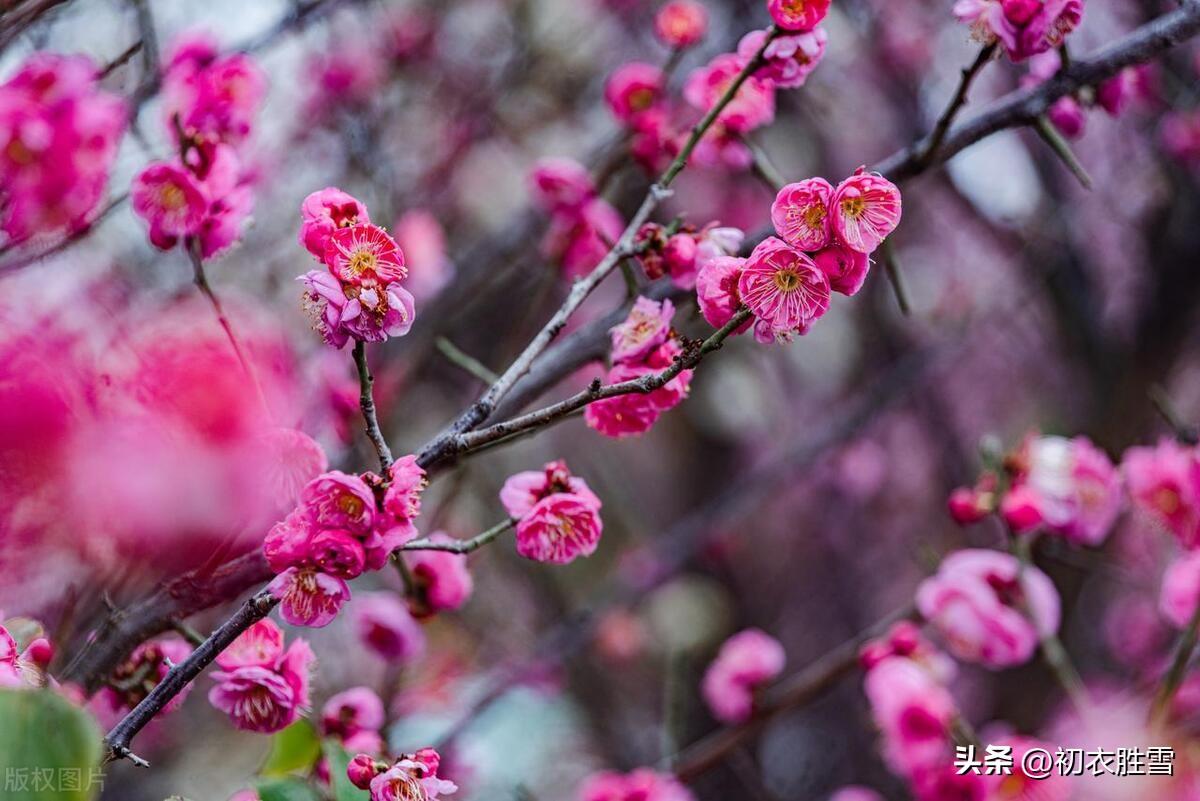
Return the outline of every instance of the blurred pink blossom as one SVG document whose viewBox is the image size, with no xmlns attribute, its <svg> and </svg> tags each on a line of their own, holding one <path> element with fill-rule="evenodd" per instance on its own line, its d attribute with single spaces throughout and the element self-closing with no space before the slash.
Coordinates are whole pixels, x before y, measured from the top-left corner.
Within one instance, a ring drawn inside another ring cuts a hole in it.
<svg viewBox="0 0 1200 801">
<path fill-rule="evenodd" d="M 732 636 L 722 645 L 716 658 L 707 669 L 702 682 L 702 691 L 706 704 L 715 718 L 727 724 L 738 724 L 749 720 L 752 715 L 756 691 L 769 683 L 782 672 L 786 659 L 783 647 L 777 640 L 758 629 L 747 629 Z"/>
</svg>

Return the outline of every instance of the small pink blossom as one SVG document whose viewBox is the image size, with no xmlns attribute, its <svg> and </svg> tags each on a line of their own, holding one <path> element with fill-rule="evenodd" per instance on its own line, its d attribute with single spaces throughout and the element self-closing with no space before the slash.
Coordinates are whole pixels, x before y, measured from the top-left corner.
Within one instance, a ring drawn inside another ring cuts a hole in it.
<svg viewBox="0 0 1200 801">
<path fill-rule="evenodd" d="M 412 613 L 421 618 L 440 611 L 451 611 L 461 608 L 473 593 L 473 579 L 468 569 L 466 555 L 434 550 L 419 550 L 404 553 L 404 558 L 417 585 L 417 599 L 413 602 Z M 452 538 L 440 531 L 429 535 L 429 539 L 435 542 L 451 542 Z"/>
<path fill-rule="evenodd" d="M 258 65 L 248 55 L 240 53 L 219 56 L 215 42 L 205 34 L 187 33 L 174 41 L 164 57 L 165 67 L 162 84 L 163 116 L 167 129 L 175 133 L 181 132 L 187 138 L 209 138 L 239 146 L 250 135 L 256 115 L 266 92 L 266 79 Z"/>
<path fill-rule="evenodd" d="M 663 386 L 648 393 L 633 392 L 592 402 L 585 409 L 585 421 L 588 426 L 606 436 L 617 438 L 646 433 L 661 415 L 681 403 L 688 396 L 693 370 L 685 369 Z M 608 384 L 616 384 L 657 373 L 670 366 L 682 351 L 674 340 L 667 340 L 648 355 L 645 361 L 639 364 L 618 363 L 611 368 L 606 377 Z"/>
<path fill-rule="evenodd" d="M 771 208 L 771 218 L 778 236 L 797 249 L 807 251 L 817 251 L 831 245 L 832 229 L 830 206 L 834 189 L 825 179 L 817 177 L 786 185 L 777 194 Z"/>
<path fill-rule="evenodd" d="M 782 644 L 759 629 L 748 629 L 732 636 L 723 644 L 717 656 L 704 675 L 702 690 L 705 701 L 715 718 L 727 724 L 745 723 L 752 716 L 755 692 L 773 680 L 782 672 L 786 659 Z"/>
<path fill-rule="evenodd" d="M 1135 508 L 1173 534 L 1186 549 L 1192 550 L 1200 546 L 1200 464 L 1195 447 L 1182 445 L 1170 439 L 1163 439 L 1156 447 L 1132 447 L 1124 453 L 1121 467 L 1128 489 L 1130 498 Z"/>
<path fill-rule="evenodd" d="M 925 580 L 918 589 L 916 599 L 918 610 L 941 634 L 951 652 L 962 660 L 980 663 L 992 669 L 1022 665 L 1031 658 L 1043 636 L 1056 633 L 1060 619 L 1059 597 L 1050 579 L 1034 566 L 1022 566 L 1016 557 L 998 551 L 968 549 L 953 553 L 944 559 L 936 575 Z"/>
<path fill-rule="evenodd" d="M 296 279 L 304 285 L 303 304 L 310 317 L 313 327 L 327 344 L 337 348 L 343 348 L 350 338 L 350 332 L 347 326 L 351 313 L 358 313 L 359 309 L 350 307 L 350 301 L 338 280 L 326 270 L 313 270 Z"/>
<path fill-rule="evenodd" d="M 590 489 L 584 479 L 571 474 L 565 461 L 557 460 L 547 463 L 541 471 L 524 471 L 510 476 L 505 482 L 499 493 L 499 498 L 510 517 L 521 518 L 528 514 L 539 501 L 556 493 L 573 493 L 593 503 L 597 510 L 601 505 L 600 500 Z"/>
<path fill-rule="evenodd" d="M 768 237 L 754 249 L 744 266 L 738 281 L 738 294 L 741 300 L 761 322 L 777 335 L 798 331 L 802 333 L 827 311 L 830 300 L 830 284 L 825 274 L 817 268 L 810 257 L 774 237 Z"/>
<path fill-rule="evenodd" d="M 370 223 L 368 211 L 365 205 L 350 195 L 333 186 L 312 193 L 305 198 L 301 206 L 301 226 L 299 234 L 300 243 L 318 260 L 324 261 L 332 235 L 337 230 Z"/>
<path fill-rule="evenodd" d="M 254 623 L 239 635 L 215 660 L 218 667 L 227 671 L 250 666 L 273 668 L 284 654 L 284 633 L 270 618 L 265 618 Z"/>
<path fill-rule="evenodd" d="M 775 114 L 775 98 L 773 86 L 765 79 L 753 75 L 742 84 L 734 97 L 718 115 L 718 123 L 736 133 L 746 133 L 771 122 Z M 693 71 L 688 78 L 683 91 L 685 100 L 696 109 L 706 112 L 717 103 L 745 66 L 737 54 L 727 53 L 716 56 L 708 65 Z"/>
<path fill-rule="evenodd" d="M 341 282 L 358 287 L 379 286 L 402 280 L 407 274 L 403 254 L 394 240 L 380 227 L 368 223 L 337 228 L 329 235 L 324 260 L 329 269 Z"/>
<path fill-rule="evenodd" d="M 516 527 L 516 548 L 520 555 L 532 560 L 557 564 L 566 564 L 582 556 L 588 556 L 596 551 L 602 532 L 602 519 L 593 499 L 571 493 L 554 493 L 537 502 L 528 513 L 521 518 Z"/>
<path fill-rule="evenodd" d="M 595 196 L 595 188 L 591 177 L 587 169 L 577 162 L 566 158 L 544 158 L 536 163 L 530 177 L 530 184 L 534 200 L 540 208 L 549 213 L 579 209 L 587 201 Z"/>
<path fill-rule="evenodd" d="M 545 255 L 560 262 L 564 273 L 569 279 L 587 274 L 608 254 L 623 232 L 624 224 L 619 212 L 606 200 L 596 197 L 585 202 L 579 207 L 554 213 L 541 249 Z"/>
<path fill-rule="evenodd" d="M 637 363 L 643 360 L 653 350 L 666 341 L 670 334 L 674 307 L 670 300 L 655 301 L 645 297 L 639 296 L 625 321 L 610 330 L 612 343 L 611 358 L 614 363 L 628 362 Z"/>
<path fill-rule="evenodd" d="M 939 765 L 946 760 L 950 744 L 950 728 L 958 713 L 956 704 L 946 687 L 931 673 L 912 660 L 901 657 L 892 657 L 883 660 L 867 674 L 864 687 L 875 721 L 882 735 L 884 756 L 891 768 L 902 776 L 911 778 Z"/>
<path fill-rule="evenodd" d="M 887 236 L 894 231 L 900 222 L 902 207 L 900 191 L 894 184 L 881 176 L 865 172 L 865 168 L 860 167 L 852 176 L 846 179 L 836 188 L 830 205 L 833 218 L 833 230 L 838 240 L 846 246 L 856 251 L 869 254 L 879 247 Z"/>
<path fill-rule="evenodd" d="M 670 48 L 679 49 L 690 47 L 703 39 L 708 29 L 709 15 L 704 5 L 696 0 L 670 0 L 660 8 L 655 17 L 654 26 L 655 34 L 662 43 Z"/>
<path fill-rule="evenodd" d="M 995 746 L 1012 748 L 1013 770 L 1006 775 L 984 773 L 983 781 L 988 793 L 987 798 L 1008 801 L 1067 801 L 1075 796 L 1075 779 L 1068 773 L 1053 770 L 1047 775 L 1030 776 L 1023 768 L 1025 757 L 1032 750 L 1054 754 L 1059 750 L 1055 744 L 1021 736 L 1011 735 L 990 740 Z"/>
<path fill-rule="evenodd" d="M 170 636 L 143 642 L 111 672 L 114 683 L 112 689 L 121 707 L 131 709 L 139 703 L 166 677 L 172 666 L 183 662 L 192 652 L 192 646 L 177 636 Z M 28 660 L 27 654 L 16 655 L 12 650 L 13 657 L 8 662 L 28 684 L 25 665 Z M 190 685 L 179 694 L 172 698 L 164 708 L 165 714 L 180 709 L 190 690 Z M 0 641 L 0 652 L 5 649 Z M 0 663 L 7 661 L 0 658 Z"/>
<path fill-rule="evenodd" d="M 606 82 L 604 93 L 605 100 L 614 117 L 622 123 L 630 123 L 639 115 L 649 110 L 659 102 L 664 90 L 664 77 L 661 69 L 654 65 L 642 62 L 630 62 L 616 69 Z"/>
<path fill-rule="evenodd" d="M 768 0 L 768 10 L 774 22 L 781 28 L 787 31 L 809 31 L 816 27 L 826 16 L 832 0 Z"/>
<path fill-rule="evenodd" d="M 824 29 L 819 27 L 810 31 L 793 35 L 778 36 L 762 51 L 765 62 L 758 75 L 768 80 L 777 88 L 796 88 L 802 86 L 824 57 L 828 37 Z M 748 33 L 739 41 L 737 52 L 739 57 L 748 62 L 759 52 L 767 35 L 766 31 L 756 30 Z"/>
<path fill-rule="evenodd" d="M 688 289 L 694 286 L 696 267 L 696 263 L 699 247 L 696 237 L 689 233 L 680 232 L 673 235 L 668 238 L 663 248 L 663 262 L 674 283 L 682 288 Z"/>
<path fill-rule="evenodd" d="M 386 769 L 386 763 L 381 763 L 374 757 L 367 753 L 359 753 L 351 759 L 347 766 L 347 777 L 354 786 L 363 790 L 368 790 L 372 780 Z"/>
<path fill-rule="evenodd" d="M 415 662 L 425 653 L 426 641 L 424 631 L 409 611 L 408 607 L 395 593 L 383 591 L 359 595 L 352 610 L 356 631 L 361 641 L 372 651 L 386 660 L 401 663 Z"/>
<path fill-rule="evenodd" d="M 869 255 L 851 249 L 835 241 L 829 246 L 812 255 L 813 262 L 829 278 L 831 290 L 850 296 L 855 295 L 864 284 L 871 265 Z"/>
<path fill-rule="evenodd" d="M 894 657 L 901 657 L 912 661 L 927 671 L 940 682 L 947 685 L 953 680 L 956 674 L 956 666 L 952 659 L 932 644 L 925 636 L 918 625 L 907 620 L 895 623 L 884 636 L 866 643 L 860 650 L 859 659 L 864 670 L 870 671 L 887 659 Z"/>
<path fill-rule="evenodd" d="M 246 664 L 214 672 L 212 677 L 216 684 L 210 691 L 209 698 L 214 707 L 226 713 L 237 728 L 262 733 L 279 731 L 294 722 L 310 706 L 309 689 L 311 666 L 315 658 L 306 641 L 297 638 L 285 653 L 277 654 L 272 665 Z"/>
<path fill-rule="evenodd" d="M 366 342 L 380 342 L 392 337 L 404 336 L 411 329 L 415 316 L 415 302 L 413 296 L 396 282 L 385 285 L 365 285 L 361 287 L 345 287 L 347 302 L 342 316 L 343 324 L 351 337 Z"/>
<path fill-rule="evenodd" d="M 343 579 L 309 568 L 291 567 L 276 576 L 266 588 L 279 600 L 282 617 L 293 626 L 323 627 L 331 623 L 350 596 L 350 589 Z"/>
<path fill-rule="evenodd" d="M 998 478 L 994 472 L 985 472 L 973 487 L 960 487 L 953 490 L 948 499 L 948 510 L 952 518 L 960 525 L 968 525 L 978 522 L 996 510 Z"/>
<path fill-rule="evenodd" d="M 389 471 L 390 483 L 384 495 L 383 506 L 384 510 L 398 520 L 409 521 L 415 520 L 421 513 L 421 494 L 428 485 L 425 470 L 418 464 L 416 455 L 406 455 L 395 461 Z"/>
<path fill-rule="evenodd" d="M 440 797 L 454 794 L 458 788 L 454 783 L 437 776 L 438 757 L 436 751 L 425 749 L 433 758 L 422 752 L 401 758 L 387 770 L 375 776 L 369 783 L 370 801 L 437 801 Z"/>
<path fill-rule="evenodd" d="M 1083 0 L 958 0 L 953 9 L 955 16 L 961 21 L 971 26 L 974 37 L 983 42 L 999 41 L 1013 61 L 1020 61 L 1059 46 L 1068 34 L 1076 28 L 1081 21 L 1084 5 Z"/>
<path fill-rule="evenodd" d="M 374 495 L 371 489 L 360 477 L 334 470 L 323 474 L 309 483 L 301 493 L 301 505 L 307 512 L 313 523 L 321 527 L 345 529 L 362 536 L 373 527 L 376 512 Z"/>
<path fill-rule="evenodd" d="M 385 720 L 385 712 L 383 702 L 373 690 L 363 685 L 345 690 L 330 697 L 322 708 L 321 719 L 321 727 L 323 735 L 336 737 L 343 740 L 363 731 L 377 732 L 383 727 Z"/>
<path fill-rule="evenodd" d="M 606 771 L 593 774 L 580 786 L 579 801 L 695 801 L 695 796 L 670 773 L 659 773 L 648 768 L 640 768 L 628 774 L 622 774 Z"/>
<path fill-rule="evenodd" d="M 132 210 L 148 223 L 151 242 L 161 249 L 173 248 L 181 238 L 197 233 L 208 207 L 208 202 L 198 183 L 188 171 L 171 163 L 155 162 L 143 170 L 134 180 L 130 194 Z"/>
<path fill-rule="evenodd" d="M 335 529 L 325 529 L 313 533 L 307 544 L 308 556 L 320 571 L 327 575 L 342 579 L 352 579 L 360 576 L 365 568 L 366 555 L 362 541 L 356 538 L 346 531 Z"/>
<path fill-rule="evenodd" d="M 728 257 L 718 257 L 708 262 L 698 273 L 696 287 L 698 304 L 705 319 L 711 326 L 719 329 L 730 321 L 742 304 L 738 292 L 738 283 L 746 262 L 744 258 Z"/>
<path fill-rule="evenodd" d="M 1183 629 L 1188 627 L 1200 601 L 1200 551 L 1193 551 L 1183 556 L 1170 565 L 1164 574 L 1160 598 L 1160 609 L 1165 617 L 1178 628 Z"/>
</svg>

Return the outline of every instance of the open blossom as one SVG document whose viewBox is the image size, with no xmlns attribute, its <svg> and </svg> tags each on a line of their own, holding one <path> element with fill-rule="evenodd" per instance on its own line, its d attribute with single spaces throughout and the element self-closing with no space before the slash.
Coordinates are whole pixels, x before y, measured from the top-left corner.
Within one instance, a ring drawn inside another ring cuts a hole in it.
<svg viewBox="0 0 1200 801">
<path fill-rule="evenodd" d="M 389 768 L 372 778 L 369 784 L 370 801 L 436 801 L 441 797 L 454 794 L 458 788 L 454 783 L 436 776 L 439 763 L 437 752 L 430 749 L 424 749 L 416 754 L 404 756 Z"/>
<path fill-rule="evenodd" d="M 632 392 L 592 402 L 585 409 L 585 421 L 588 426 L 606 436 L 617 438 L 646 433 L 661 415 L 681 403 L 688 396 L 693 370 L 685 369 L 661 387 L 648 393 Z M 682 350 L 675 340 L 669 339 L 650 352 L 641 363 L 623 362 L 614 364 L 605 377 L 608 384 L 616 384 L 658 373 L 671 366 Z"/>
<path fill-rule="evenodd" d="M 579 801 L 695 801 L 695 796 L 671 774 L 657 772 L 648 768 L 640 768 L 628 774 L 623 774 L 607 771 L 593 774 L 581 785 L 578 797 Z"/>
<path fill-rule="evenodd" d="M 612 341 L 611 357 L 613 362 L 640 362 L 654 349 L 667 340 L 671 330 L 671 320 L 674 314 L 674 307 L 670 300 L 655 301 L 645 297 L 639 296 L 625 321 L 611 329 L 610 333 Z"/>
<path fill-rule="evenodd" d="M 1068 34 L 1078 26 L 1081 20 L 1084 6 L 1083 0 L 958 0 L 953 9 L 955 15 L 960 21 L 970 25 L 974 36 L 984 42 L 999 41 L 1013 61 L 1020 61 L 1059 46 Z"/>
<path fill-rule="evenodd" d="M 787 31 L 810 31 L 826 17 L 832 0 L 768 0 L 768 10 L 774 22 L 781 28 Z"/>
<path fill-rule="evenodd" d="M 771 218 L 778 236 L 793 247 L 806 251 L 818 251 L 829 245 L 832 237 L 832 223 L 829 206 L 835 189 L 825 179 L 817 177 L 789 184 L 780 189 L 771 207 Z"/>
<path fill-rule="evenodd" d="M 708 262 L 699 272 L 696 286 L 698 305 L 706 321 L 715 328 L 721 328 L 731 320 L 741 304 L 738 288 L 739 279 L 746 262 L 744 258 L 730 257 L 718 257 Z"/>
<path fill-rule="evenodd" d="M 362 731 L 378 731 L 384 725 L 385 719 L 384 703 L 370 687 L 359 686 L 345 690 L 330 697 L 322 708 L 321 717 L 321 728 L 323 734 L 337 737 L 344 740 Z"/>
<path fill-rule="evenodd" d="M 864 284 L 871 265 L 869 255 L 853 250 L 835 241 L 829 246 L 812 255 L 813 262 L 829 279 L 831 290 L 850 296 L 855 295 Z"/>
<path fill-rule="evenodd" d="M 271 620 L 265 618 L 238 637 L 253 640 L 253 647 L 241 647 L 237 640 L 217 661 L 221 670 L 211 674 L 216 684 L 210 691 L 209 699 L 213 706 L 226 713 L 237 728 L 262 733 L 279 731 L 292 723 L 310 706 L 309 689 L 311 667 L 314 657 L 306 641 L 298 639 L 284 652 L 282 634 Z"/>
<path fill-rule="evenodd" d="M 1200 546 L 1200 461 L 1195 446 L 1186 446 L 1170 439 L 1164 439 L 1155 447 L 1132 447 L 1124 453 L 1121 467 L 1133 505 L 1137 510 L 1174 535 L 1184 548 L 1191 550 Z"/>
<path fill-rule="evenodd" d="M 861 166 L 852 176 L 844 180 L 835 190 L 830 206 L 833 217 L 833 230 L 838 240 L 846 246 L 856 251 L 869 254 L 879 247 L 887 236 L 894 231 L 900 222 L 902 207 L 900 191 L 893 183 L 879 175 L 868 173 Z"/>
<path fill-rule="evenodd" d="M 889 766 L 897 773 L 907 778 L 914 778 L 948 760 L 951 742 L 950 729 L 958 713 L 957 706 L 944 684 L 915 661 L 902 657 L 895 656 L 883 660 L 866 674 L 864 689 L 882 737 L 882 749 Z"/>
<path fill-rule="evenodd" d="M 768 237 L 754 249 L 744 266 L 738 281 L 738 293 L 741 300 L 753 313 L 755 317 L 777 335 L 785 335 L 795 331 L 802 333 L 827 311 L 830 300 L 830 287 L 828 278 L 813 262 L 811 258 L 775 237 Z"/>
<path fill-rule="evenodd" d="M 29 57 L 9 80 L 0 85 L 0 227 L 9 242 L 19 244 L 38 234 L 80 230 L 87 225 L 104 194 L 120 138 L 126 125 L 126 106 L 122 100 L 97 88 L 98 70 L 89 58 L 37 52 Z"/>
<path fill-rule="evenodd" d="M 383 507 L 395 520 L 411 522 L 419 516 L 421 509 L 421 496 L 428 483 L 425 470 L 418 464 L 416 455 L 407 455 L 395 460 L 389 471 L 391 481 L 384 495 Z"/>
<path fill-rule="evenodd" d="M 336 228 L 328 238 L 324 259 L 331 272 L 343 283 L 359 287 L 378 286 L 401 280 L 407 276 L 403 253 L 393 239 L 380 227 L 368 223 Z"/>
<path fill-rule="evenodd" d="M 703 677 L 702 690 L 705 701 L 713 715 L 720 721 L 730 724 L 742 723 L 750 719 L 753 709 L 755 692 L 782 673 L 786 658 L 783 648 L 777 640 L 758 629 L 748 629 L 732 636 L 722 645 L 716 658 Z"/>
<path fill-rule="evenodd" d="M 463 606 L 473 593 L 473 579 L 468 569 L 466 555 L 447 551 L 429 550 L 405 552 L 404 558 L 418 590 L 411 606 L 413 615 L 421 617 L 442 611 L 453 611 Z M 453 539 L 443 532 L 434 532 L 428 538 L 435 542 L 449 542 Z"/>
<path fill-rule="evenodd" d="M 365 646 L 384 659 L 402 663 L 416 661 L 424 654 L 426 643 L 425 636 L 420 624 L 414 619 L 408 607 L 397 594 L 385 591 L 360 594 L 352 608 L 356 633 Z"/>
<path fill-rule="evenodd" d="M 266 78 L 251 57 L 241 53 L 220 56 L 215 42 L 209 35 L 194 32 L 182 35 L 174 41 L 164 56 L 165 66 L 162 85 L 163 115 L 167 129 L 175 133 L 177 125 L 187 137 L 201 136 L 236 145 L 244 141 L 251 132 L 255 118 L 266 92 Z"/>
<path fill-rule="evenodd" d="M 624 123 L 630 123 L 640 114 L 650 109 L 659 102 L 664 90 L 664 77 L 661 69 L 654 65 L 642 62 L 630 62 L 620 67 L 612 73 L 605 85 L 604 94 L 605 100 L 615 118 Z"/>
<path fill-rule="evenodd" d="M 1085 437 L 1068 438 L 1048 436 L 1030 436 L 1011 461 L 1016 469 L 1011 488 L 1001 503 L 1001 513 L 1012 528 L 1020 533 L 1042 527 L 1076 544 L 1097 546 L 1105 540 L 1122 507 L 1123 498 L 1119 473 L 1105 453 L 1096 447 Z"/>
<path fill-rule="evenodd" d="M 333 621 L 341 608 L 350 597 L 350 589 L 344 580 L 316 569 L 291 567 L 276 576 L 268 586 L 268 590 L 280 601 L 281 614 L 288 623 L 299 626 L 322 627 Z"/>
<path fill-rule="evenodd" d="M 993 669 L 1023 664 L 1031 658 L 1043 636 L 1056 633 L 1060 620 L 1060 601 L 1051 579 L 1034 566 L 1022 566 L 1016 557 L 998 551 L 969 549 L 953 553 L 944 559 L 936 575 L 925 580 L 918 589 L 916 599 L 918 610 L 942 635 L 949 650 L 960 659 L 980 663 Z"/>
<path fill-rule="evenodd" d="M 706 7 L 697 0 L 670 0 L 660 8 L 655 17 L 654 26 L 655 34 L 661 42 L 669 47 L 679 49 L 690 47 L 702 40 L 707 31 L 709 21 Z"/>
<path fill-rule="evenodd" d="M 130 194 L 132 209 L 149 224 L 151 242 L 161 248 L 172 248 L 181 238 L 198 232 L 208 206 L 205 194 L 189 172 L 180 166 L 164 162 L 157 162 L 150 165 L 135 178 Z"/>
<path fill-rule="evenodd" d="M 559 564 L 564 564 L 594 552 L 601 536 L 602 524 L 599 512 L 602 503 L 582 479 L 572 476 L 564 462 L 556 461 L 547 464 L 542 471 L 527 471 L 513 475 L 506 482 L 500 493 L 500 500 L 512 517 L 518 518 L 516 536 L 518 553 L 527 558 Z"/>
<path fill-rule="evenodd" d="M 736 133 L 746 133 L 769 123 L 774 119 L 775 109 L 774 87 L 767 81 L 757 76 L 752 76 L 743 83 L 734 97 L 718 115 L 718 123 Z M 688 77 L 683 92 L 685 101 L 705 113 L 716 104 L 743 69 L 742 59 L 735 54 L 727 53 L 716 56 L 708 65 L 696 69 Z"/>
<path fill-rule="evenodd" d="M 547 463 L 541 471 L 525 471 L 514 474 L 506 480 L 499 493 L 499 499 L 510 517 L 521 518 L 528 514 L 540 500 L 557 493 L 574 493 L 593 502 L 597 509 L 601 504 L 599 498 L 591 491 L 585 480 L 580 477 L 572 475 L 565 461 L 558 460 Z"/>
<path fill-rule="evenodd" d="M 301 226 L 299 234 L 300 243 L 318 260 L 324 261 L 333 233 L 340 229 L 370 223 L 368 211 L 365 205 L 347 193 L 332 186 L 309 194 L 303 201 L 301 207 Z"/>
<path fill-rule="evenodd" d="M 795 88 L 802 86 L 819 64 L 825 53 L 828 37 L 823 28 L 817 28 L 811 31 L 790 35 L 777 36 L 763 51 L 765 63 L 757 74 L 768 80 L 777 88 Z M 748 33 L 739 41 L 737 52 L 740 58 L 748 62 L 759 52 L 767 35 L 766 31 L 756 30 Z"/>
<path fill-rule="evenodd" d="M 1186 554 L 1170 565 L 1164 574 L 1160 597 L 1160 609 L 1165 617 L 1174 625 L 1182 630 L 1188 627 L 1200 601 L 1200 552 L 1195 551 Z"/>
<path fill-rule="evenodd" d="M 531 173 L 529 182 L 534 201 L 540 208 L 549 213 L 578 209 L 595 195 L 595 187 L 587 169 L 577 162 L 570 159 L 550 157 L 539 160 Z"/>
<path fill-rule="evenodd" d="M 323 527 L 341 528 L 360 533 L 368 532 L 374 524 L 375 514 L 375 499 L 372 490 L 360 477 L 334 470 L 323 474 L 306 485 L 301 496 L 301 505 L 307 512 L 314 523 Z"/>
</svg>

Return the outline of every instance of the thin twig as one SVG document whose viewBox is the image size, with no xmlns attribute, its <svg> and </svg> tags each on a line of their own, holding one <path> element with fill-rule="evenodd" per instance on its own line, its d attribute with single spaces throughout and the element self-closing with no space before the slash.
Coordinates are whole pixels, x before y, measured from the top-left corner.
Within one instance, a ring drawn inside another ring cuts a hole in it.
<svg viewBox="0 0 1200 801">
<path fill-rule="evenodd" d="M 486 545 L 516 525 L 516 520 L 508 519 L 495 525 L 478 535 L 468 540 L 437 541 L 427 538 L 412 541 L 400 547 L 398 551 L 440 551 L 458 554 L 465 554 L 470 553 Z"/>
<path fill-rule="evenodd" d="M 456 346 L 448 337 L 440 336 L 435 341 L 436 347 L 449 361 L 487 384 L 493 383 L 497 380 L 498 376 L 481 362 Z"/>
<path fill-rule="evenodd" d="M 997 48 L 997 43 L 993 42 L 982 49 L 972 64 L 962 70 L 961 78 L 955 93 L 937 121 L 920 157 L 921 163 L 928 163 L 939 148 L 959 111 L 966 105 L 970 87 L 976 77 L 991 59 Z"/>
<path fill-rule="evenodd" d="M 393 457 L 389 446 L 380 429 L 373 393 L 374 380 L 369 368 L 365 352 L 365 344 L 360 340 L 356 340 L 353 350 L 353 355 L 359 377 L 360 389 L 360 407 L 363 415 L 366 433 L 376 452 L 381 465 L 382 473 L 386 475 L 393 463 Z"/>
<path fill-rule="evenodd" d="M 1093 186 L 1092 179 L 1074 153 L 1066 139 L 1059 132 L 1045 115 L 1039 115 L 1034 121 L 1034 129 L 1043 140 L 1059 158 L 1085 189 L 1091 190 Z"/>
</svg>

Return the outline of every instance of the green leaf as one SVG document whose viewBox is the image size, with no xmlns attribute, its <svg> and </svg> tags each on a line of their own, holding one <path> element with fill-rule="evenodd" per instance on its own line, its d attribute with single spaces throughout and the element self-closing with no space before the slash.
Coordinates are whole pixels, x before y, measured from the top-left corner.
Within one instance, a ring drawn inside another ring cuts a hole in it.
<svg viewBox="0 0 1200 801">
<path fill-rule="evenodd" d="M 346 770 L 351 757 L 340 744 L 332 740 L 325 740 L 323 747 L 324 753 L 328 761 L 335 801 L 365 801 L 369 796 L 368 792 L 355 787 L 349 780 Z"/>
<path fill-rule="evenodd" d="M 321 801 L 321 794 L 310 784 L 300 779 L 294 778 L 272 779 L 259 782 L 256 788 L 261 801 Z"/>
<path fill-rule="evenodd" d="M 276 777 L 311 768 L 321 756 L 321 742 L 313 725 L 308 720 L 299 720 L 273 736 L 270 753 L 260 771 L 263 777 Z"/>
<path fill-rule="evenodd" d="M 102 788 L 103 776 L 99 770 L 102 748 L 102 734 L 91 716 L 50 690 L 18 690 L 0 689 L 0 778 L 4 791 L 1 795 L 7 801 L 87 801 L 97 796 Z"/>
</svg>

